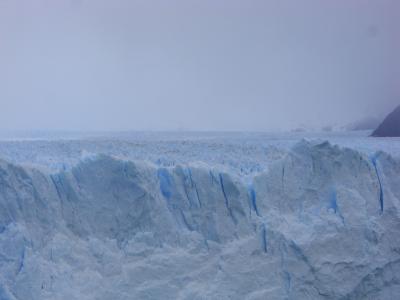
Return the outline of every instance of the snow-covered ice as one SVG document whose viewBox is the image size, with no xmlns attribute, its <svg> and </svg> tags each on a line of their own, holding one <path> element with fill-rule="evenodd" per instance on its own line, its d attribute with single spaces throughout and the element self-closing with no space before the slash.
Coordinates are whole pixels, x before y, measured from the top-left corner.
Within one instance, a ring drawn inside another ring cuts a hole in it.
<svg viewBox="0 0 400 300">
<path fill-rule="evenodd" d="M 368 136 L 371 132 L 365 131 L 353 131 L 355 132 L 267 133 L 206 132 L 138 132 L 104 133 L 100 132 L 88 133 L 49 133 L 45 132 L 0 134 L 0 158 L 17 164 L 36 167 L 53 172 L 70 168 L 84 159 L 99 154 L 103 154 L 122 159 L 137 161 L 146 161 L 159 166 L 167 167 L 182 164 L 202 163 L 244 176 L 253 174 L 265 170 L 272 161 L 282 158 L 295 144 L 304 139 L 316 144 L 329 140 L 332 144 L 354 149 L 368 155 L 372 155 L 376 152 L 383 151 L 398 158 L 400 154 L 400 138 L 372 138 Z"/>
<path fill-rule="evenodd" d="M 365 133 L 286 134 L 236 133 L 162 133 L 121 134 L 113 137 L 102 135 L 96 137 L 15 139 L 0 141 L 0 295 L 0 299 L 303 299 L 396 299 L 400 294 L 400 139 L 370 139 Z"/>
</svg>

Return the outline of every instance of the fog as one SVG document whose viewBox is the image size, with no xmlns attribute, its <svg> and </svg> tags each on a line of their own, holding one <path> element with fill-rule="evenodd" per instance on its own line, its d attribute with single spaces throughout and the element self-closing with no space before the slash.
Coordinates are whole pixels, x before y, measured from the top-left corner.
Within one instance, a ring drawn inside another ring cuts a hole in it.
<svg viewBox="0 0 400 300">
<path fill-rule="evenodd" d="M 347 0 L 329 1 L 313 0 L 289 1 L 275 0 L 246 1 L 230 0 L 179 1 L 93 0 L 0 0 L 0 130 L 48 129 L 59 130 L 248 130 L 265 131 L 310 126 L 343 125 L 366 116 L 381 116 L 400 103 L 400 0 L 379 0 L 371 1 Z"/>
</svg>

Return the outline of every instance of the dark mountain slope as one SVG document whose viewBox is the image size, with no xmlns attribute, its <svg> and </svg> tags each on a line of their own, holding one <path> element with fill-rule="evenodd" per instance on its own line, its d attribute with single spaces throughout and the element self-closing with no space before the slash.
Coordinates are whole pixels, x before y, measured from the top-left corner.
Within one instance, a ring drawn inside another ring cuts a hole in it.
<svg viewBox="0 0 400 300">
<path fill-rule="evenodd" d="M 398 106 L 393 112 L 389 114 L 379 126 L 372 134 L 372 136 L 377 137 L 400 137 L 400 106 Z"/>
</svg>

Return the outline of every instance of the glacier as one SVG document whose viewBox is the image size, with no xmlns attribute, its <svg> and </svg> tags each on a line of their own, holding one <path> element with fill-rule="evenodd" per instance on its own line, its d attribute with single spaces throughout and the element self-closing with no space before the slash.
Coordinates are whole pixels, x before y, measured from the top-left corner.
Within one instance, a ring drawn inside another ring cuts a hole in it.
<svg viewBox="0 0 400 300">
<path fill-rule="evenodd" d="M 240 170 L 243 166 L 232 169 L 220 165 L 188 160 L 170 164 L 124 158 L 107 154 L 87 155 L 69 166 L 50 170 L 24 164 L 6 158 L 0 161 L 0 300 L 50 299 L 304 299 L 397 299 L 400 293 L 400 160 L 385 152 L 368 153 L 324 142 L 315 143 L 304 140 L 279 151 L 267 152 L 274 157 L 261 166 L 250 164 L 244 177 Z"/>
</svg>

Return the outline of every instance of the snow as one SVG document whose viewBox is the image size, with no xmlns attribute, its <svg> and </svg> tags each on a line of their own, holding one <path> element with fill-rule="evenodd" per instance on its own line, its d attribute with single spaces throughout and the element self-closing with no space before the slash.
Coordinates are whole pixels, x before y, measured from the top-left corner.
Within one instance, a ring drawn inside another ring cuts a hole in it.
<svg viewBox="0 0 400 300">
<path fill-rule="evenodd" d="M 399 140 L 369 138 L 359 133 L 325 133 L 326 137 L 314 133 L 304 137 L 296 134 L 227 133 L 189 134 L 143 134 L 138 136 L 79 138 L 73 140 L 51 139 L 2 141 L 0 147 L 0 227 L 0 299 L 283 299 L 393 299 L 400 294 L 400 175 Z"/>
<path fill-rule="evenodd" d="M 353 149 L 372 156 L 378 151 L 382 151 L 396 157 L 400 157 L 400 138 L 375 138 L 369 137 L 370 131 L 356 131 L 352 132 L 268 133 L 224 132 L 163 132 L 81 133 L 62 133 L 58 135 L 54 133 L 33 133 L 34 140 L 28 133 L 16 135 L 12 138 L 5 138 L 0 135 L 0 158 L 18 164 L 37 167 L 50 172 L 56 172 L 66 169 L 70 169 L 81 161 L 87 159 L 95 158 L 97 154 L 103 154 L 126 160 L 137 161 L 144 161 L 164 167 L 169 167 L 181 164 L 196 163 L 203 164 L 237 174 L 244 177 L 253 175 L 266 170 L 272 161 L 281 159 L 295 145 L 303 139 L 316 144 L 328 141 L 333 144 Z"/>
</svg>

